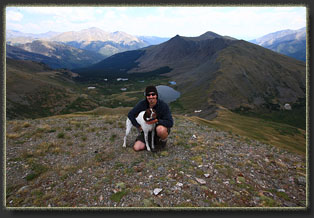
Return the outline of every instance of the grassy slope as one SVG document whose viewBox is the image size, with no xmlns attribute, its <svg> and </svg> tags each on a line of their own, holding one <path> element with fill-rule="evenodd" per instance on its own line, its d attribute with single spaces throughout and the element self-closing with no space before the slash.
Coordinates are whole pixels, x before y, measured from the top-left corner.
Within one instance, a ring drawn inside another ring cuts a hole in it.
<svg viewBox="0 0 314 218">
<path fill-rule="evenodd" d="M 51 70 L 44 65 L 39 64 L 29 61 L 19 61 L 7 59 L 6 83 L 7 105 L 7 110 L 8 116 L 12 118 L 17 117 L 40 117 L 52 115 L 61 110 L 66 105 L 70 104 L 78 95 L 74 90 L 78 88 L 77 87 L 72 80 L 68 78 L 60 72 Z"/>
<path fill-rule="evenodd" d="M 211 121 L 206 120 L 195 116 L 189 119 L 195 120 L 202 124 L 203 124 L 226 131 L 239 135 L 258 140 L 262 142 L 283 148 L 301 154 L 306 154 L 306 131 L 289 125 L 285 124 L 278 123 L 257 118 L 249 117 L 237 114 L 230 111 L 226 109 L 221 109 L 218 113 L 218 117 Z"/>
</svg>

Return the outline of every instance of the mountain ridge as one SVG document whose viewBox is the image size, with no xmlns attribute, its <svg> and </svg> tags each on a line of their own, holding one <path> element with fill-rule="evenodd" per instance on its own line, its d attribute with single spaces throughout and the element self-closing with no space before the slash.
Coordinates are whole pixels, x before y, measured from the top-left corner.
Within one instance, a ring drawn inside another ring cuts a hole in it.
<svg viewBox="0 0 314 218">
<path fill-rule="evenodd" d="M 107 59 L 97 64 L 98 69 L 93 69 L 99 77 L 106 77 L 106 70 L 110 71 L 118 76 L 122 73 L 130 76 L 135 73 L 142 74 L 168 68 L 168 70 L 162 74 L 177 83 L 176 87 L 182 94 L 180 98 L 186 108 L 191 112 L 196 110 L 195 105 L 204 111 L 204 116 L 208 116 L 209 112 L 215 110 L 216 105 L 221 105 L 229 109 L 246 108 L 246 109 L 269 108 L 276 104 L 276 108 L 285 103 L 295 103 L 301 99 L 305 98 L 306 81 L 305 80 L 305 64 L 297 60 L 243 40 L 237 40 L 224 37 L 209 32 L 198 37 L 184 37 L 177 35 L 164 43 L 128 52 L 129 57 L 137 51 L 143 51 L 139 56 L 135 56 L 133 61 L 128 68 L 122 69 L 118 67 L 110 70 L 105 67 L 108 63 Z M 110 57 L 110 61 L 124 63 L 122 52 L 121 54 Z M 85 67 L 85 76 L 93 77 L 93 73 Z M 75 69 L 74 72 L 80 73 L 80 69 Z"/>
<path fill-rule="evenodd" d="M 172 74 L 184 72 L 178 68 L 180 68 L 184 61 L 185 68 L 188 64 L 188 70 L 193 68 L 200 64 L 207 59 L 212 55 L 219 49 L 226 47 L 230 43 L 232 43 L 232 40 L 227 40 L 220 36 L 218 37 L 214 37 L 210 34 L 204 34 L 198 37 L 184 37 L 177 35 L 166 42 L 158 45 L 152 46 L 146 49 L 141 49 L 146 51 L 146 57 L 141 57 L 138 61 L 140 63 L 138 68 L 133 69 L 128 73 L 137 73 L 145 71 L 151 71 L 157 68 L 167 66 L 173 69 Z M 187 69 L 183 69 L 185 72 Z"/>
</svg>

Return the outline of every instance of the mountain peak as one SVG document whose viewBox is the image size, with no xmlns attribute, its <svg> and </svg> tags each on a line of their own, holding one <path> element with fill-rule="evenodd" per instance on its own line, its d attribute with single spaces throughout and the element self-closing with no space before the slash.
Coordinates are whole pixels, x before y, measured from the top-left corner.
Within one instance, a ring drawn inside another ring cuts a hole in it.
<svg viewBox="0 0 314 218">
<path fill-rule="evenodd" d="M 183 37 L 177 34 L 177 35 L 170 39 L 170 41 L 176 40 L 174 41 L 181 40 L 182 40 L 186 37 Z"/>
<path fill-rule="evenodd" d="M 178 33 L 175 37 L 171 38 L 172 42 L 174 40 L 190 40 L 195 41 L 211 39 L 220 38 L 225 38 L 225 37 L 210 31 L 208 31 L 203 34 L 199 36 L 195 37 L 190 37 L 180 36 Z"/>
<path fill-rule="evenodd" d="M 103 30 L 97 27 L 89 27 L 91 28 L 87 28 L 86 30 L 93 31 L 103 31 Z"/>
<path fill-rule="evenodd" d="M 210 39 L 219 38 L 223 38 L 222 36 L 213 32 L 209 31 L 206 32 L 198 37 L 198 38 L 203 39 Z"/>
</svg>

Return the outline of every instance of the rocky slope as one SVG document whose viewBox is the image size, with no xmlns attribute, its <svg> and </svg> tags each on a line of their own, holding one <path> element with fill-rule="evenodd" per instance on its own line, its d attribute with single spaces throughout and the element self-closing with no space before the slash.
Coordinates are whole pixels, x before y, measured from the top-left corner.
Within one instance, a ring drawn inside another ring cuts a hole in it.
<svg viewBox="0 0 314 218">
<path fill-rule="evenodd" d="M 6 207 L 99 207 L 103 208 L 116 207 L 170 207 L 278 207 L 282 208 L 291 207 L 303 208 L 307 206 L 306 199 L 306 161 L 304 156 L 289 152 L 278 148 L 202 125 L 198 124 L 192 117 L 174 116 L 175 124 L 168 139 L 168 145 L 165 149 L 152 153 L 146 151 L 138 152 L 133 151 L 131 145 L 136 135 L 135 130 L 130 133 L 127 143 L 127 148 L 122 148 L 125 125 L 125 115 L 114 112 L 110 115 L 86 115 L 82 114 L 52 117 L 33 120 L 16 120 L 7 122 L 6 131 Z"/>
</svg>

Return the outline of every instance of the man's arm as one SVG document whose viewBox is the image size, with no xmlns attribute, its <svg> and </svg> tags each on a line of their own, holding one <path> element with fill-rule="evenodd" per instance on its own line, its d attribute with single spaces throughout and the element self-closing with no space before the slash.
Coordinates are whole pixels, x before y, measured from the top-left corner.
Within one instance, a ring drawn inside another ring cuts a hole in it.
<svg viewBox="0 0 314 218">
<path fill-rule="evenodd" d="M 170 109 L 169 108 L 167 104 L 164 104 L 162 108 L 162 112 L 160 116 L 158 116 L 158 124 L 162 125 L 168 128 L 171 128 L 173 125 L 173 120 Z"/>
<path fill-rule="evenodd" d="M 138 127 L 136 128 L 140 128 L 141 127 L 139 123 L 136 120 L 137 115 L 142 111 L 146 109 L 143 101 L 139 102 L 130 112 L 129 110 L 128 117 L 130 120 L 133 126 Z"/>
</svg>

